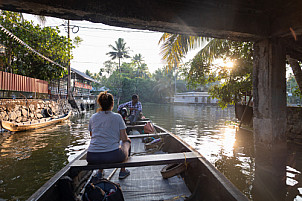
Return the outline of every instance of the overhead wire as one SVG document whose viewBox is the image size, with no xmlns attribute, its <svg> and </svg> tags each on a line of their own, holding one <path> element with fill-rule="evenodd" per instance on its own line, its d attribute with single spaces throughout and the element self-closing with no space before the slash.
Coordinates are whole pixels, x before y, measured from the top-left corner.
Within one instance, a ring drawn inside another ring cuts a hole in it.
<svg viewBox="0 0 302 201">
<path fill-rule="evenodd" d="M 132 33 L 130 32 L 143 33 L 159 33 L 157 32 L 152 31 L 134 30 L 126 30 L 112 29 L 96 27 L 78 26 L 77 27 L 85 29 L 93 29 L 105 31 L 112 31 L 125 32 Z M 18 38 L 18 42 L 23 45 L 28 49 L 41 57 L 46 60 L 50 62 L 63 68 L 65 68 L 64 67 L 56 62 L 53 61 L 47 57 L 41 54 L 40 53 L 29 46 L 24 42 L 21 40 L 16 36 L 13 36 L 17 38 Z M 44 37 L 36 33 L 34 33 L 22 26 L 18 24 L 15 25 L 17 25 L 21 28 L 42 38 Z M 93 63 L 97 64 L 97 62 L 82 62 L 72 61 L 70 62 L 77 63 Z M 94 47 L 98 47 L 98 46 L 86 44 L 81 44 L 84 46 Z M 50 27 L 63 27 L 67 25 L 62 24 L 58 26 L 47 26 Z M 152 51 L 152 49 L 147 49 L 147 51 Z M 155 64 L 162 64 L 160 63 L 152 63 Z M 97 36 L 91 36 L 94 37 L 99 37 Z M 4 28 L 3 25 L 2 27 Z M 23 42 L 20 42 L 21 41 Z"/>
</svg>

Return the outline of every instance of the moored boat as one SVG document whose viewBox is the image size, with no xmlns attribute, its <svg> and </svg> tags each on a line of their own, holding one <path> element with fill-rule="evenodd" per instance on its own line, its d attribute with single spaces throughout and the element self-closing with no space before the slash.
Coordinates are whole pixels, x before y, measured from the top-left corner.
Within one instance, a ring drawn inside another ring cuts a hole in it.
<svg viewBox="0 0 302 201">
<path fill-rule="evenodd" d="M 1 124 L 2 128 L 3 128 L 10 131 L 22 131 L 31 130 L 44 127 L 58 123 L 68 119 L 70 117 L 71 113 L 71 111 L 68 112 L 68 113 L 58 116 L 56 116 L 45 118 L 31 122 L 18 123 L 6 121 L 1 121 Z"/>
<path fill-rule="evenodd" d="M 88 184 L 95 169 L 105 169 L 105 176 L 112 181 L 120 184 L 125 200 L 225 200 L 248 200 L 232 183 L 198 152 L 178 137 L 160 126 L 154 125 L 157 133 L 151 134 L 128 135 L 131 139 L 132 143 L 131 147 L 132 151 L 131 157 L 127 160 L 121 163 L 93 165 L 88 165 L 86 161 L 86 150 L 72 161 L 41 187 L 38 191 L 31 196 L 28 200 L 41 200 L 45 201 L 50 200 L 74 200 L 81 199 L 83 194 L 85 185 Z M 166 179 L 161 175 L 161 171 L 167 169 L 167 164 L 177 164 L 184 163 L 185 169 L 179 174 Z M 130 176 L 123 180 L 118 180 L 118 174 L 115 174 L 116 168 L 127 167 L 131 172 Z M 140 133 L 144 130 L 144 125 L 133 125 L 127 127 L 127 133 L 130 133 L 134 129 Z M 152 142 L 156 145 L 148 148 L 147 144 Z"/>
</svg>

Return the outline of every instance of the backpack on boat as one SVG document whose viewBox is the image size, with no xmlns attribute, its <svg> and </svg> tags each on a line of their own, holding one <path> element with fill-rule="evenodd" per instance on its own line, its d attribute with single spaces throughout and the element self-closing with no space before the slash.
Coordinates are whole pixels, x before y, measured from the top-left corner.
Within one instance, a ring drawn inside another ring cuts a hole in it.
<svg viewBox="0 0 302 201">
<path fill-rule="evenodd" d="M 104 179 L 98 179 L 95 181 L 93 181 L 86 186 L 85 189 L 82 199 L 84 201 L 124 201 L 124 198 L 119 184 L 115 183 L 103 178 Z"/>
<path fill-rule="evenodd" d="M 149 122 L 145 124 L 144 129 L 144 133 L 149 134 L 155 133 L 156 131 L 152 123 Z"/>
</svg>

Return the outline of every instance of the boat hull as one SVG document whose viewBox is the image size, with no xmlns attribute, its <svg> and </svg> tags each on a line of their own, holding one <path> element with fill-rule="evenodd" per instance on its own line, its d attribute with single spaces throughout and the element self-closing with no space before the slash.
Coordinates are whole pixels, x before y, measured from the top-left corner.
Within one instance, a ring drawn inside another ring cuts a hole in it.
<svg viewBox="0 0 302 201">
<path fill-rule="evenodd" d="M 6 130 L 18 132 L 19 131 L 24 131 L 31 130 L 48 126 L 61 122 L 69 118 L 71 114 L 71 111 L 69 111 L 69 113 L 57 118 L 47 118 L 44 120 L 40 120 L 40 122 L 28 124 L 20 123 L 15 123 L 7 121 L 1 121 L 1 124 L 2 128 L 6 129 Z"/>
<path fill-rule="evenodd" d="M 191 193 L 189 200 L 229 200 L 227 201 L 238 200 L 243 201 L 248 199 L 221 173 L 208 161 L 192 147 L 175 135 L 165 129 L 155 125 L 157 134 L 152 134 L 149 136 L 160 136 L 164 143 L 160 151 L 166 154 L 158 156 L 158 159 L 154 159 L 154 163 L 146 162 L 136 166 L 128 162 L 126 167 L 134 167 L 138 171 L 143 168 L 142 164 L 149 166 L 156 167 L 162 159 L 160 156 L 163 156 L 176 153 L 185 155 L 189 152 L 193 152 L 192 154 L 196 155 L 196 159 L 192 160 L 185 160 L 186 170 L 180 174 L 182 183 L 183 181 Z M 77 182 L 83 180 L 85 178 L 89 177 L 91 169 L 95 169 L 96 167 L 90 168 L 86 166 L 82 168 L 76 165 L 81 160 L 85 160 L 85 151 L 79 156 L 71 162 L 35 193 L 29 199 L 30 201 L 35 200 L 60 200 L 59 190 L 59 182 L 63 176 L 70 176 L 73 180 L 73 186 L 81 186 L 77 188 L 79 189 L 83 188 L 83 182 Z M 147 134 L 142 135 L 137 135 L 133 136 L 129 135 L 132 141 L 132 149 L 135 153 L 139 150 L 135 146 L 142 142 Z M 127 131 L 134 129 L 140 132 L 144 129 L 142 125 L 128 127 Z M 121 167 L 121 162 L 114 167 Z M 134 178 L 141 180 L 146 178 Z M 107 168 L 114 168 L 113 165 Z M 139 144 L 140 148 L 143 145 Z M 123 190 L 123 185 L 120 186 Z M 130 192 L 133 196 L 133 191 Z M 142 187 L 139 185 L 138 189 Z M 161 181 L 165 181 L 162 178 Z M 131 185 L 128 182 L 127 185 Z"/>
</svg>

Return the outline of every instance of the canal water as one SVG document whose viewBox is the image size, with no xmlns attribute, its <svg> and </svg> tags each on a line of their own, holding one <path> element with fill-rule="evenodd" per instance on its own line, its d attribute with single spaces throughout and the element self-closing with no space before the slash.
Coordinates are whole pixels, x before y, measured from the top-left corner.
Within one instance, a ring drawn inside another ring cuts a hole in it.
<svg viewBox="0 0 302 201">
<path fill-rule="evenodd" d="M 236 131 L 234 124 L 235 120 L 234 107 L 232 107 L 222 110 L 217 106 L 195 105 L 175 105 L 143 104 L 143 111 L 145 116 L 150 118 L 155 123 L 169 130 L 183 139 L 189 144 L 195 148 L 202 154 L 230 180 L 236 186 L 247 196 L 251 199 L 253 178 L 254 178 L 255 164 L 253 144 L 253 136 L 251 132 L 244 130 Z M 2 134 L 0 149 L 0 201 L 5 200 L 25 200 L 48 180 L 58 171 L 88 146 L 89 142 L 88 124 L 90 116 L 95 112 L 90 111 L 81 116 L 75 116 L 66 122 L 54 126 L 27 132 L 14 133 L 10 135 Z M 287 176 L 286 180 L 287 186 L 287 196 L 288 200 L 300 200 L 299 191 L 300 191 L 302 163 L 302 146 L 297 146 L 290 143 L 288 153 L 288 157 Z"/>
</svg>

